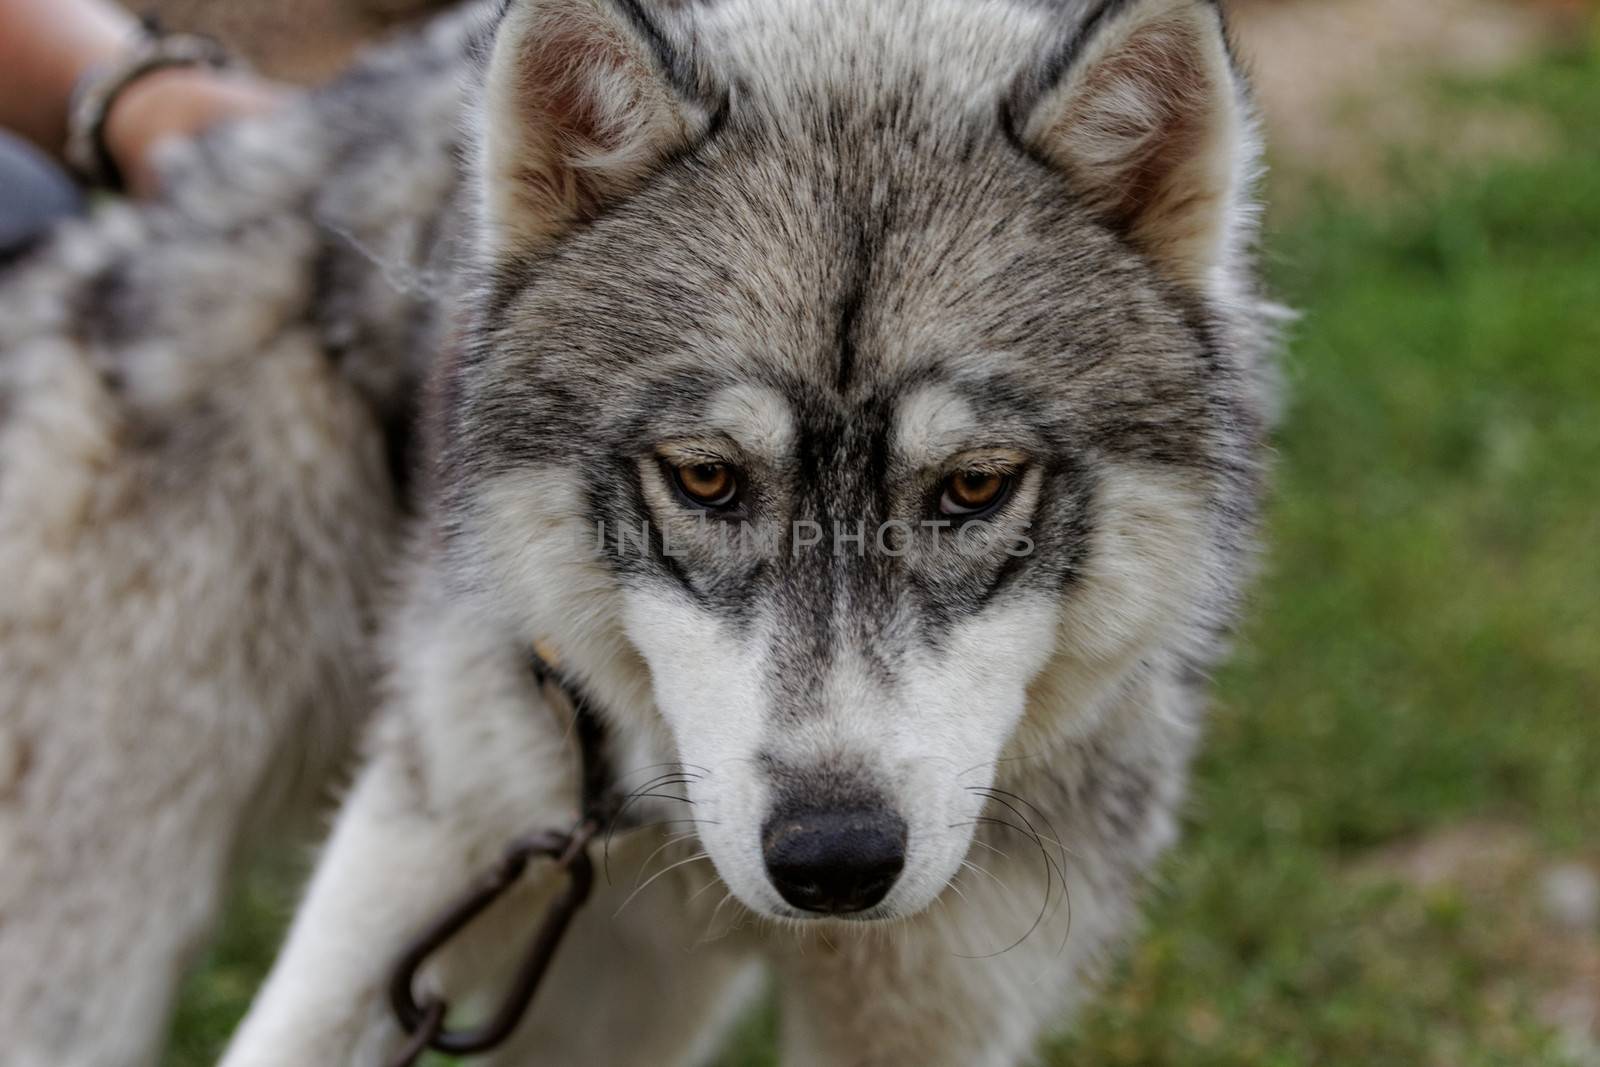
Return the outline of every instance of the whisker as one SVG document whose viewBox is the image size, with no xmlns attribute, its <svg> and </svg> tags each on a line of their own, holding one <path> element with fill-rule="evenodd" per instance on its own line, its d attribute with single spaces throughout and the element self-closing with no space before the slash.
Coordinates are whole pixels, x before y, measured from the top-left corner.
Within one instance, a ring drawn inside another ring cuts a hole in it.
<svg viewBox="0 0 1600 1067">
<path fill-rule="evenodd" d="M 720 825 L 720 821 L 693 818 L 655 820 L 629 828 L 634 832 L 641 832 L 651 829 L 676 825 L 709 826 Z M 607 884 L 613 884 L 610 876 L 609 859 L 609 848 L 611 833 L 607 833 L 604 843 L 605 847 L 603 851 L 603 866 Z"/>
<path fill-rule="evenodd" d="M 987 877 L 997 885 L 1002 891 L 1010 892 L 1009 886 L 992 872 L 978 864 L 967 860 L 962 860 L 960 863 L 961 867 L 972 870 Z"/>
<path fill-rule="evenodd" d="M 687 798 L 675 795 L 655 792 L 634 793 L 632 799 L 636 800 L 649 798 L 675 801 L 694 806 L 694 801 Z"/>
<path fill-rule="evenodd" d="M 1051 854 L 1042 847 L 1048 840 L 1036 833 L 1003 819 L 991 817 L 979 816 L 966 823 L 951 824 L 957 826 L 979 824 L 989 824 L 1004 827 L 1031 838 L 1040 849 L 1051 869 L 1065 881 L 1065 871 Z"/>
<path fill-rule="evenodd" d="M 696 945 L 711 943 L 709 942 L 717 940 L 731 932 L 731 928 L 723 934 L 713 938 L 711 932 L 722 909 L 733 897 L 733 892 L 729 888 L 712 913 L 705 933 Z"/>
<path fill-rule="evenodd" d="M 1057 839 L 1044 837 L 1025 814 L 1003 797 L 1013 797 L 1039 815 L 1054 835 L 1055 831 L 1053 823 L 1035 805 L 1015 794 L 989 788 L 972 787 L 970 791 L 1004 807 L 1019 818 L 1038 842 L 1049 840 L 1056 844 L 1061 853 L 1061 860 L 1056 869 L 1062 880 L 1064 901 L 1068 893 L 1064 868 L 1069 864 L 1067 858 L 1068 849 Z"/>
<path fill-rule="evenodd" d="M 643 796 L 665 788 L 677 786 L 688 786 L 701 779 L 673 773 L 656 776 L 642 783 L 627 794 L 619 805 L 615 819 L 619 822 L 630 807 Z"/>
<path fill-rule="evenodd" d="M 662 852 L 683 841 L 696 836 L 696 831 L 690 830 L 670 836 L 641 862 L 639 869 L 639 874 L 636 878 L 636 887 L 640 878 L 644 878 L 644 873 L 653 859 Z"/>
<path fill-rule="evenodd" d="M 1050 816 L 1035 804 L 1016 793 L 991 787 L 966 787 L 969 791 L 987 796 L 999 803 L 1007 803 L 1002 798 L 1013 800 L 1029 809 L 1043 823 L 1053 836 L 1043 837 L 1048 842 L 1054 844 L 1062 851 L 1064 865 L 1068 854 L 1078 859 L 1076 854 L 1059 840 L 1059 835 Z M 1031 826 L 1031 821 L 1024 819 Z"/>
<path fill-rule="evenodd" d="M 1051 897 L 1055 873 L 1059 872 L 1062 879 L 1064 895 L 1066 891 L 1066 881 L 1064 871 L 1060 871 L 1054 858 L 1044 846 L 1043 840 L 1036 831 L 1028 830 L 1002 819 L 981 816 L 968 823 L 956 825 L 991 824 L 1002 826 L 1032 837 L 1044 861 L 1045 881 L 1044 893 L 1039 912 L 1027 930 L 1013 942 L 997 952 L 980 955 L 956 954 L 962 958 L 985 959 L 1005 954 L 1023 943 L 1042 925 L 1050 909 Z"/>
<path fill-rule="evenodd" d="M 988 766 L 1004 764 L 1045 757 L 1048 753 L 1040 751 L 989 761 L 982 761 L 959 773 L 956 777 L 959 778 Z"/>
<path fill-rule="evenodd" d="M 709 859 L 709 854 L 703 851 L 680 861 L 671 864 L 634 889 L 613 914 L 613 920 L 641 893 L 657 880 L 679 867 L 695 862 Z"/>
<path fill-rule="evenodd" d="M 952 878 L 947 886 L 965 903 L 969 903 L 968 899 L 960 887 L 956 878 Z"/>
<path fill-rule="evenodd" d="M 1021 819 L 1036 839 L 1047 840 L 1055 844 L 1061 853 L 1061 863 L 1056 867 L 1062 882 L 1062 901 L 1067 909 L 1067 929 L 1061 950 L 1065 950 L 1065 938 L 1070 936 L 1072 921 L 1072 909 L 1069 886 L 1064 868 L 1069 865 L 1068 855 L 1077 856 L 1056 838 L 1044 838 L 1029 819 L 1002 797 L 1013 798 L 1037 814 L 1050 830 L 1053 835 L 1057 833 L 1053 823 L 1043 811 L 1031 802 L 1014 793 L 989 787 L 969 787 L 970 791 L 983 796 L 1009 809 Z"/>
<path fill-rule="evenodd" d="M 665 768 L 675 768 L 679 769 L 667 773 L 695 773 L 702 777 L 711 773 L 709 769 L 700 765 L 669 761 L 639 766 L 633 768 L 616 776 L 616 780 L 619 785 L 634 775 L 647 771 Z"/>
<path fill-rule="evenodd" d="M 686 904 L 692 903 L 707 891 L 720 883 L 720 879 L 714 878 L 710 881 L 708 881 L 706 885 L 697 890 L 686 900 Z"/>
<path fill-rule="evenodd" d="M 967 787 L 968 790 L 1008 809 L 1027 825 L 1029 833 L 1037 834 L 1042 841 L 1055 846 L 1062 851 L 1064 856 L 1073 853 L 1056 837 L 1039 833 L 1028 818 L 1006 799 L 980 787 Z M 1040 818 L 1054 835 L 1055 828 L 1048 818 L 1041 814 Z M 1015 797 L 1034 810 L 1039 810 L 1019 797 Z M 1013 793 L 1006 795 L 1014 797 Z"/>
<path fill-rule="evenodd" d="M 703 776 L 686 774 L 681 772 L 669 772 L 651 777 L 629 792 L 628 796 L 631 797 L 650 790 L 675 785 L 689 784 L 703 780 Z"/>
<path fill-rule="evenodd" d="M 1010 859 L 1010 854 L 988 842 L 983 841 L 975 837 L 971 842 L 973 845 L 985 848 L 1001 857 L 1003 859 Z"/>
<path fill-rule="evenodd" d="M 634 832 L 640 832 L 648 829 L 674 825 L 721 825 L 720 820 L 712 820 L 693 818 L 681 818 L 677 819 L 662 819 L 640 824 L 629 829 Z"/>
<path fill-rule="evenodd" d="M 675 800 L 692 806 L 693 802 L 684 797 L 678 797 L 652 792 L 657 789 L 678 785 L 687 785 L 694 781 L 700 780 L 700 776 L 690 777 L 674 771 L 652 777 L 624 798 L 609 822 L 602 847 L 602 862 L 603 872 L 607 885 L 613 884 L 609 860 L 612 840 L 628 810 L 645 795 L 660 799 Z"/>
<path fill-rule="evenodd" d="M 661 776 L 648 780 L 629 792 L 626 797 L 630 801 L 657 790 L 682 786 L 686 787 L 701 780 L 675 775 L 673 776 Z"/>
</svg>

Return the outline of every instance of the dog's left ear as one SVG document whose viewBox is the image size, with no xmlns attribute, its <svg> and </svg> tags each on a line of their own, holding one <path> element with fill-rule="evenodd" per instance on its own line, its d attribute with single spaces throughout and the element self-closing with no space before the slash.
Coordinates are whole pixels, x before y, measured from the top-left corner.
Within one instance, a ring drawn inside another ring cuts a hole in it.
<svg viewBox="0 0 1600 1067">
<path fill-rule="evenodd" d="M 1065 173 L 1075 192 L 1103 217 L 1121 229 L 1170 276 L 1199 287 L 1226 258 L 1248 212 L 1245 201 L 1256 164 L 1256 150 L 1246 96 L 1230 59 L 1222 16 L 1216 0 L 1106 0 L 1086 18 L 1069 43 L 1019 82 L 1005 103 L 1008 128 L 1029 152 Z"/>
<path fill-rule="evenodd" d="M 635 191 L 662 161 L 704 136 L 725 99 L 693 61 L 690 51 L 652 22 L 636 0 L 509 0 L 495 39 L 484 89 L 481 176 L 488 234 L 497 256 L 533 252 L 575 224 Z"/>
</svg>

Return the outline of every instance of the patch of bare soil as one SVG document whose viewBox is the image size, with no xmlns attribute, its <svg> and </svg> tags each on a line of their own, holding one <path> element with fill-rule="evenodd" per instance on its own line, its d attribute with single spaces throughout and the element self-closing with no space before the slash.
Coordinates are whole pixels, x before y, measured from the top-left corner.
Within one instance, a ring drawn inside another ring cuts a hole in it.
<svg viewBox="0 0 1600 1067">
<path fill-rule="evenodd" d="M 1493 925 L 1497 959 L 1506 969 L 1494 982 L 1507 996 L 1532 996 L 1539 1017 L 1559 1035 L 1565 1053 L 1577 1064 L 1600 1064 L 1600 855 L 1554 858 L 1543 853 L 1533 835 L 1511 824 L 1473 821 L 1385 849 L 1355 865 L 1351 876 L 1360 881 L 1397 882 L 1428 895 L 1451 894 L 1463 901 L 1475 923 Z"/>
<path fill-rule="evenodd" d="M 1508 68 L 1541 49 L 1581 40 L 1597 4 L 1592 0 L 1233 0 L 1229 7 L 1241 53 L 1253 71 L 1275 165 L 1292 182 L 1320 176 L 1357 192 L 1380 192 L 1385 184 L 1385 162 L 1396 145 L 1421 145 L 1452 161 L 1539 152 L 1550 136 L 1538 117 L 1510 106 L 1488 106 L 1443 114 L 1429 88 L 1441 76 L 1489 76 Z"/>
</svg>

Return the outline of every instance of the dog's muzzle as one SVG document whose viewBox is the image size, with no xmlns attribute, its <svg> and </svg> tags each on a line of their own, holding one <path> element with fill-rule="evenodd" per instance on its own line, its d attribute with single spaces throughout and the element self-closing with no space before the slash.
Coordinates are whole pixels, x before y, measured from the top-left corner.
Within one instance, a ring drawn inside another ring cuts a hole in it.
<svg viewBox="0 0 1600 1067">
<path fill-rule="evenodd" d="M 810 913 L 842 914 L 864 911 L 883 901 L 904 867 L 907 831 L 904 821 L 891 811 L 867 809 L 839 810 L 790 808 L 778 811 L 764 825 L 762 837 L 765 864 L 770 880 L 786 902 Z"/>
</svg>

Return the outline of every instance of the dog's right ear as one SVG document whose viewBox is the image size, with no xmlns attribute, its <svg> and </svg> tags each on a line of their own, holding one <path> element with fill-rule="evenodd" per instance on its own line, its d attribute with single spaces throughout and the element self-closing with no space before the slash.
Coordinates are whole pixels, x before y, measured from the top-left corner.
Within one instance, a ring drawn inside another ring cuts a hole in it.
<svg viewBox="0 0 1600 1067">
<path fill-rule="evenodd" d="M 484 219 L 496 258 L 533 252 L 561 233 L 637 189 L 662 161 L 704 137 L 726 99 L 698 68 L 689 49 L 672 40 L 643 11 L 636 0 L 509 0 L 492 48 L 484 91 L 482 166 Z"/>
<path fill-rule="evenodd" d="M 1001 111 L 1008 130 L 1028 152 L 1065 174 L 1084 202 L 1120 230 L 1174 278 L 1201 286 L 1239 245 L 1250 218 L 1248 194 L 1258 152 L 1250 110 L 1231 58 L 1219 0 L 1101 0 L 1063 47 L 1017 84 Z"/>
</svg>

